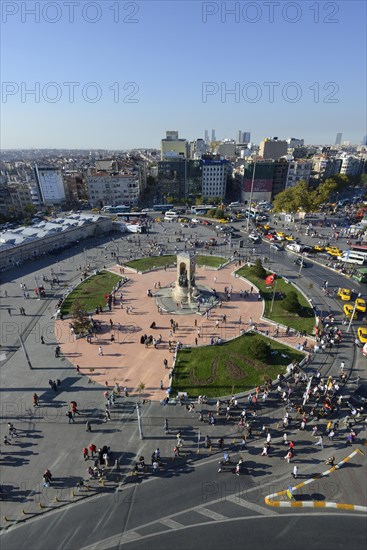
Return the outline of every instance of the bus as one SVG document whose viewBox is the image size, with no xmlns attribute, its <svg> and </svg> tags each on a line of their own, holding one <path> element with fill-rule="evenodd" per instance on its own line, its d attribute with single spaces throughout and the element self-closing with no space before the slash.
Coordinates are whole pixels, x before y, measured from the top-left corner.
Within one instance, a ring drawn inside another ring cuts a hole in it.
<svg viewBox="0 0 367 550">
<path fill-rule="evenodd" d="M 194 214 L 206 214 L 209 210 L 214 209 L 218 208 L 217 207 L 216 205 L 196 205 L 191 207 L 191 213 Z"/>
<path fill-rule="evenodd" d="M 352 278 L 358 282 L 363 283 L 367 283 L 367 267 L 363 267 L 361 268 L 357 268 L 352 276 Z"/>
<path fill-rule="evenodd" d="M 164 212 L 171 210 L 172 206 L 173 205 L 167 204 L 155 204 L 153 207 L 153 211 L 159 211 L 163 213 Z"/>
<path fill-rule="evenodd" d="M 103 212 L 105 212 L 111 214 L 116 214 L 125 212 L 129 212 L 130 208 L 129 206 L 121 205 L 113 206 L 107 205 L 109 206 L 103 206 L 101 210 Z"/>
<path fill-rule="evenodd" d="M 351 250 L 349 250 L 345 252 L 340 256 L 338 256 L 338 260 L 346 263 L 362 265 L 367 262 L 367 251 L 365 252 L 359 252 Z"/>
<path fill-rule="evenodd" d="M 362 244 L 358 245 L 356 244 L 352 244 L 350 247 L 350 248 L 352 251 L 361 252 L 367 253 L 367 244 Z"/>
<path fill-rule="evenodd" d="M 147 219 L 147 215 L 146 213 L 138 212 L 120 212 L 122 213 L 117 213 L 117 218 L 120 219 L 127 221 L 135 220 L 139 221 L 143 221 Z"/>
</svg>

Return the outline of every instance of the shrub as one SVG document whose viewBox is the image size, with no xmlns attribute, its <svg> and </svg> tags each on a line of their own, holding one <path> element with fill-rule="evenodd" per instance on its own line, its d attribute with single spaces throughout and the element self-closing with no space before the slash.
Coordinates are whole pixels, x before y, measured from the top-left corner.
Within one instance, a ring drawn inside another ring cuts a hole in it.
<svg viewBox="0 0 367 550">
<path fill-rule="evenodd" d="M 295 291 L 290 291 L 283 300 L 281 304 L 282 308 L 289 312 L 294 313 L 295 313 L 299 312 L 302 308 L 299 302 L 297 294 Z"/>
<path fill-rule="evenodd" d="M 260 257 L 257 259 L 256 259 L 255 263 L 251 268 L 251 270 L 253 274 L 254 275 L 260 279 L 265 279 L 267 274 L 265 269 L 263 268 Z"/>
<path fill-rule="evenodd" d="M 271 350 L 270 345 L 265 342 L 261 340 L 256 340 L 253 345 L 251 351 L 254 358 L 263 362 L 267 361 L 269 359 Z"/>
</svg>

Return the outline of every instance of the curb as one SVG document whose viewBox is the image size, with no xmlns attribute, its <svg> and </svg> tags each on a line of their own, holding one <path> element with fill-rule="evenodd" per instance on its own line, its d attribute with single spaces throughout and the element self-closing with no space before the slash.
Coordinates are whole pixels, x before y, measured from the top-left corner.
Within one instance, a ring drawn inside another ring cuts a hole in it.
<svg viewBox="0 0 367 550">
<path fill-rule="evenodd" d="M 338 463 L 338 464 L 316 476 L 305 481 L 293 487 L 290 487 L 286 490 L 281 491 L 268 495 L 264 498 L 264 502 L 269 506 L 275 507 L 316 508 L 334 508 L 338 509 L 362 512 L 367 513 L 367 506 L 356 505 L 352 504 L 330 502 L 326 501 L 292 501 L 293 493 L 300 488 L 305 486 L 315 481 L 316 480 L 326 476 L 339 469 L 346 463 L 359 453 L 363 455 L 366 454 L 358 448 Z M 275 497 L 283 496 L 284 494 L 288 497 L 289 501 L 274 500 Z"/>
</svg>

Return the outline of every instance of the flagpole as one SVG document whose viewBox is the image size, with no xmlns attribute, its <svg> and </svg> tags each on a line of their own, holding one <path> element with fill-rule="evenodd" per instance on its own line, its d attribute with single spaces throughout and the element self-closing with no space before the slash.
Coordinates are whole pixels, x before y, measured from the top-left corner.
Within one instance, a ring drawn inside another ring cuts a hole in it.
<svg viewBox="0 0 367 550">
<path fill-rule="evenodd" d="M 270 313 L 272 313 L 274 301 L 275 299 L 275 295 L 277 279 L 276 277 L 274 284 L 273 291 L 272 301 L 271 304 Z"/>
</svg>

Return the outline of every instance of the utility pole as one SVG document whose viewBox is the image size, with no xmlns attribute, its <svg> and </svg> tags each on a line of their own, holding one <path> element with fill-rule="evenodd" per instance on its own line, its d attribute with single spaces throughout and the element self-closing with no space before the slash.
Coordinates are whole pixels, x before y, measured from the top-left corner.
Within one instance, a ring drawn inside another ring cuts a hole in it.
<svg viewBox="0 0 367 550">
<path fill-rule="evenodd" d="M 256 157 L 255 157 L 253 166 L 253 170 L 251 186 L 250 197 L 248 212 L 247 223 L 246 231 L 248 232 L 249 230 L 250 217 L 251 207 L 253 195 L 253 191 L 255 178 L 256 164 Z"/>
<path fill-rule="evenodd" d="M 355 302 L 352 314 L 351 313 L 351 317 L 348 325 L 347 330 L 346 332 L 349 333 L 352 323 L 355 313 L 356 309 L 357 303 Z"/>
<path fill-rule="evenodd" d="M 272 299 L 270 311 L 270 313 L 272 313 L 274 301 L 275 299 L 276 286 L 277 282 L 278 279 L 276 278 L 274 283 Z"/>
<path fill-rule="evenodd" d="M 19 333 L 19 339 L 21 347 L 23 351 L 28 365 L 31 370 L 33 369 L 29 356 L 22 339 L 21 335 Z"/>
<path fill-rule="evenodd" d="M 142 440 L 144 439 L 142 427 L 142 423 L 140 411 L 140 407 L 139 403 L 136 403 L 136 407 L 138 423 L 139 433 L 140 439 Z"/>
<path fill-rule="evenodd" d="M 298 276 L 299 277 L 301 277 L 301 272 L 303 267 L 303 263 L 304 259 L 302 255 L 299 271 Z"/>
</svg>

